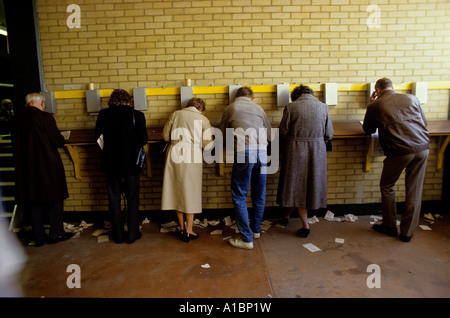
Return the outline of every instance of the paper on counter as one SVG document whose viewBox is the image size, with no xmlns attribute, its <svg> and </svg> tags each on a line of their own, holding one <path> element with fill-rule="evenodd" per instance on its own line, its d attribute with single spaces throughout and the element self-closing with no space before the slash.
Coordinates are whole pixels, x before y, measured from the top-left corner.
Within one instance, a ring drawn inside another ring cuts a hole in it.
<svg viewBox="0 0 450 318">
<path fill-rule="evenodd" d="M 104 146 L 104 138 L 102 133 L 97 140 L 97 143 L 102 150 L 103 150 Z"/>
<path fill-rule="evenodd" d="M 313 244 L 311 243 L 305 243 L 307 244 L 303 244 L 303 248 L 304 247 L 310 251 L 311 252 L 315 252 L 320 251 L 322 250 Z"/>
<path fill-rule="evenodd" d="M 71 137 L 70 136 L 71 131 L 70 130 L 68 131 L 62 131 L 60 132 L 62 136 L 63 136 L 65 140 L 67 140 Z"/>
</svg>

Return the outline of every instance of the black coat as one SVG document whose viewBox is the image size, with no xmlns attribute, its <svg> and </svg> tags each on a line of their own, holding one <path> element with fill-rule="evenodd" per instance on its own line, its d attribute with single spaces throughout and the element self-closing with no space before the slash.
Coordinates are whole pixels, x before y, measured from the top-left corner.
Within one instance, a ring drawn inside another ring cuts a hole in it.
<svg viewBox="0 0 450 318">
<path fill-rule="evenodd" d="M 16 152 L 17 184 L 17 198 L 19 202 L 39 203 L 40 202 L 54 202 L 63 200 L 69 197 L 68 193 L 64 168 L 58 149 L 58 147 L 63 147 L 65 143 L 64 137 L 61 134 L 52 115 L 40 110 L 35 107 L 30 106 L 25 108 L 18 120 L 17 127 Z"/>
<path fill-rule="evenodd" d="M 142 112 L 134 110 L 129 106 L 125 105 L 119 105 L 119 106 L 102 109 L 99 113 L 96 124 L 95 131 L 95 140 L 103 133 L 104 142 L 100 170 L 101 171 L 111 175 L 122 176 L 129 176 L 139 174 L 140 170 L 136 165 L 137 151 L 148 142 L 145 116 Z M 134 124 L 133 121 L 133 113 L 134 115 Z"/>
</svg>

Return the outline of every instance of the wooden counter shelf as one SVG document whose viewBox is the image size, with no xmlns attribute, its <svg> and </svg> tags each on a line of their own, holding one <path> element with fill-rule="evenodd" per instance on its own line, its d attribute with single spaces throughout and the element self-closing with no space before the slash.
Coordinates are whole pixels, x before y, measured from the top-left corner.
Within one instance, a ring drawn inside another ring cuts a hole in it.
<svg viewBox="0 0 450 318">
<path fill-rule="evenodd" d="M 363 131 L 362 126 L 360 122 L 333 122 L 334 134 L 333 139 L 356 138 L 367 138 L 365 154 L 364 172 L 370 171 L 370 165 L 372 154 L 372 138 Z M 70 137 L 66 142 L 66 146 L 74 166 L 75 176 L 76 180 L 81 178 L 80 170 L 79 147 L 96 144 L 94 140 L 94 129 L 87 129 L 83 130 L 71 130 Z M 437 169 L 441 170 L 443 166 L 444 156 L 444 152 L 450 141 L 450 120 L 428 120 L 428 128 L 430 135 L 439 137 L 438 145 L 437 164 Z M 147 130 L 149 139 L 144 148 L 146 152 L 147 174 L 151 178 L 151 163 L 149 151 L 150 144 L 155 143 L 160 143 L 164 142 L 161 135 L 163 127 L 148 127 Z M 223 164 L 219 164 L 218 175 L 223 176 Z"/>
</svg>

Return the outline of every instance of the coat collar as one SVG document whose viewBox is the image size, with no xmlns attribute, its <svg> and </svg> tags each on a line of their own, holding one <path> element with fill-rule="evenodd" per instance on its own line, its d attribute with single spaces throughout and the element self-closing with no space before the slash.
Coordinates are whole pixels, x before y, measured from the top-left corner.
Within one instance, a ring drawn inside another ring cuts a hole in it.
<svg viewBox="0 0 450 318">
<path fill-rule="evenodd" d="M 316 97 L 310 94 L 302 94 L 297 100 L 303 99 L 307 99 L 312 100 L 316 99 Z"/>
<path fill-rule="evenodd" d="M 190 107 L 186 107 L 182 110 L 190 111 L 192 112 L 201 114 L 201 112 L 196 108 L 192 106 L 188 106 Z"/>
</svg>

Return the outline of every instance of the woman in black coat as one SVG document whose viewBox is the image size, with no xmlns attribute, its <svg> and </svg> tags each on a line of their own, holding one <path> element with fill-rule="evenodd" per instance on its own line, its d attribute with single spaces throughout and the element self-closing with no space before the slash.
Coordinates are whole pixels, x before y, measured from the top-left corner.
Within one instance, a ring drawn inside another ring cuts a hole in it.
<svg viewBox="0 0 450 318">
<path fill-rule="evenodd" d="M 127 242 L 132 243 L 143 236 L 139 231 L 139 222 L 138 218 L 139 202 L 139 191 L 140 173 L 141 169 L 136 164 L 138 150 L 144 146 L 148 140 L 145 117 L 143 113 L 132 109 L 132 98 L 127 91 L 121 89 L 117 89 L 112 92 L 108 103 L 109 107 L 100 111 L 97 120 L 95 130 L 95 137 L 96 141 L 103 134 L 103 146 L 100 171 L 105 172 L 107 177 L 107 182 L 109 205 L 111 215 L 112 237 L 116 243 L 121 243 L 124 238 L 124 232 L 123 221 L 121 210 L 121 196 L 123 190 L 127 200 L 128 217 L 127 218 L 128 233 Z"/>
</svg>

